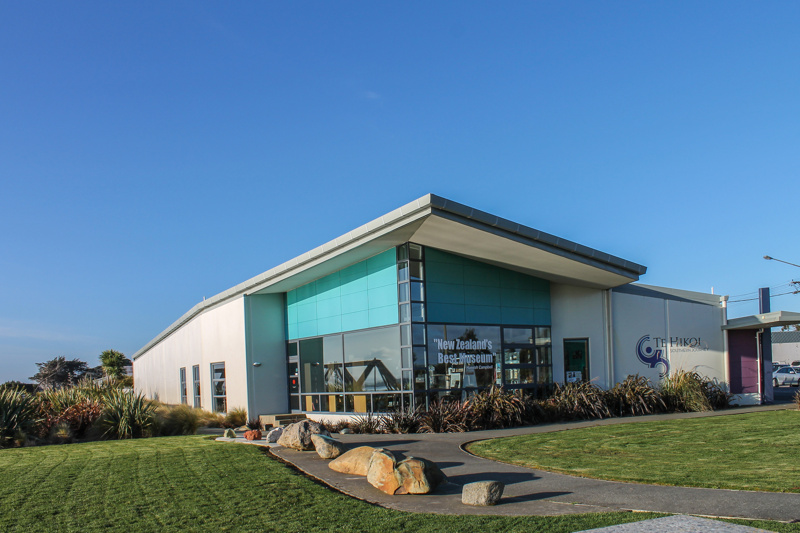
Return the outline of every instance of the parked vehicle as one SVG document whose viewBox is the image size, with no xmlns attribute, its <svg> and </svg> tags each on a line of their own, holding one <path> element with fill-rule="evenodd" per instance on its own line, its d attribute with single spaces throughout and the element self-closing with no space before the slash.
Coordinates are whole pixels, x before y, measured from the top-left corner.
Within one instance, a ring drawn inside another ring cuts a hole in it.
<svg viewBox="0 0 800 533">
<path fill-rule="evenodd" d="M 796 386 L 800 385 L 800 367 L 785 366 L 774 371 L 773 374 L 773 387 L 778 387 L 784 385 Z"/>
</svg>

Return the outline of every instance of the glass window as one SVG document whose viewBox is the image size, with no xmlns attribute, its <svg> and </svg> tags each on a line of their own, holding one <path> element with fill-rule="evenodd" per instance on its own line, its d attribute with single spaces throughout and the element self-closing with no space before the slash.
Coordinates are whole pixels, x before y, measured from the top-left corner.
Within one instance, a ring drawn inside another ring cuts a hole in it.
<svg viewBox="0 0 800 533">
<path fill-rule="evenodd" d="M 427 365 L 426 356 L 426 348 L 417 346 L 413 348 L 413 362 L 414 366 L 419 367 L 423 367 Z"/>
<path fill-rule="evenodd" d="M 344 392 L 343 356 L 342 335 L 335 335 L 323 338 L 324 387 L 325 392 Z"/>
<path fill-rule="evenodd" d="M 422 253 L 423 255 L 423 249 L 421 245 L 416 244 L 412 243 L 408 243 L 409 253 L 411 259 L 418 260 L 422 260 L 423 258 Z"/>
<path fill-rule="evenodd" d="M 372 406 L 373 412 L 384 413 L 394 410 L 400 409 L 401 405 L 401 396 L 398 394 L 377 394 L 372 396 Z"/>
<path fill-rule="evenodd" d="M 288 346 L 288 356 L 297 356 L 298 354 L 298 343 L 296 342 L 290 342 Z"/>
<path fill-rule="evenodd" d="M 536 346 L 536 363 L 540 365 L 552 365 L 552 349 L 550 345 L 546 345 L 544 346 Z"/>
<path fill-rule="evenodd" d="M 412 339 L 414 345 L 423 345 L 426 343 L 425 326 L 423 325 L 412 325 Z"/>
<path fill-rule="evenodd" d="M 299 346 L 300 376 L 302 392 L 324 392 L 325 386 L 323 360 L 323 338 L 314 338 L 300 341 Z"/>
<path fill-rule="evenodd" d="M 408 249 L 406 244 L 404 244 L 397 247 L 397 257 L 398 261 L 403 260 L 407 260 L 408 258 Z"/>
<path fill-rule="evenodd" d="M 414 281 L 420 281 L 424 279 L 424 271 L 423 273 L 424 268 L 422 263 L 415 261 L 411 261 L 409 265 L 410 275 L 410 279 Z"/>
<path fill-rule="evenodd" d="M 533 348 L 518 348 L 514 349 L 505 349 L 504 360 L 505 364 L 530 364 L 534 363 Z"/>
<path fill-rule="evenodd" d="M 400 346 L 396 327 L 391 327 L 348 333 L 344 334 L 345 371 L 345 390 L 349 392 L 366 391 L 389 391 L 400 390 L 400 378 L 401 360 Z"/>
<path fill-rule="evenodd" d="M 299 375 L 298 363 L 294 362 L 288 364 L 288 368 L 289 390 L 291 394 L 296 394 L 300 392 Z"/>
<path fill-rule="evenodd" d="M 410 291 L 408 283 L 401 283 L 399 286 L 399 302 L 406 302 L 410 300 Z"/>
<path fill-rule="evenodd" d="M 424 301 L 424 284 L 421 282 L 415 281 L 410 283 L 411 289 L 411 299 L 414 301 Z"/>
<path fill-rule="evenodd" d="M 411 390 L 413 386 L 413 379 L 412 375 L 413 375 L 412 371 L 403 371 L 402 374 L 403 383 L 402 384 L 402 390 Z"/>
<path fill-rule="evenodd" d="M 511 385 L 516 385 L 533 384 L 535 381 L 534 377 L 535 375 L 535 368 L 507 368 L 505 372 L 506 374 L 506 384 Z"/>
<path fill-rule="evenodd" d="M 423 368 L 414 370 L 414 390 L 423 390 L 427 389 L 427 370 Z"/>
<path fill-rule="evenodd" d="M 536 335 L 536 345 L 542 345 L 551 344 L 551 334 L 550 327 L 535 327 Z"/>
<path fill-rule="evenodd" d="M 400 305 L 400 323 L 411 322 L 411 315 L 410 304 L 406 303 Z"/>
<path fill-rule="evenodd" d="M 409 273 L 408 262 L 399 262 L 398 265 L 398 279 L 400 282 L 404 281 L 408 281 L 409 277 Z"/>
<path fill-rule="evenodd" d="M 179 369 L 180 389 L 180 400 L 181 404 L 188 404 L 187 385 L 186 367 L 182 367 Z"/>
<path fill-rule="evenodd" d="M 201 397 L 200 380 L 200 376 L 199 365 L 192 366 L 193 384 L 193 391 L 194 401 L 193 405 L 196 409 L 201 407 Z"/>
<path fill-rule="evenodd" d="M 500 363 L 501 344 L 499 327 L 485 326 L 439 325 L 429 325 L 428 330 L 428 367 L 431 389 L 459 389 L 463 387 L 487 387 L 496 382 L 496 373 Z"/>
<path fill-rule="evenodd" d="M 407 325 L 403 325 L 400 329 L 401 337 L 401 345 L 412 345 L 411 338 L 411 326 Z"/>
<path fill-rule="evenodd" d="M 411 315 L 412 321 L 417 322 L 424 322 L 425 318 L 424 309 L 424 303 L 412 303 L 411 306 Z"/>
<path fill-rule="evenodd" d="M 412 368 L 412 349 L 409 347 L 403 347 L 401 350 L 401 364 L 402 368 Z"/>
<path fill-rule="evenodd" d="M 506 344 L 534 344 L 534 332 L 533 328 L 503 328 L 503 339 Z"/>
<path fill-rule="evenodd" d="M 225 377 L 225 363 L 211 363 L 211 381 L 212 403 L 212 408 L 214 412 L 227 412 Z"/>
</svg>

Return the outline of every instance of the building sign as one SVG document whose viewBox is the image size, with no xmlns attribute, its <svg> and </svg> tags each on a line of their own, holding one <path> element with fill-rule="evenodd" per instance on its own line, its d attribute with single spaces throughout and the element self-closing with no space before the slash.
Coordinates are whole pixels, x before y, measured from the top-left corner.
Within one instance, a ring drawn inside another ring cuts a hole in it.
<svg viewBox="0 0 800 533">
<path fill-rule="evenodd" d="M 450 389 L 466 387 L 484 387 L 492 385 L 499 377 L 500 354 L 501 350 L 500 328 L 491 326 L 447 325 L 428 324 L 428 360 L 431 389 Z"/>
<path fill-rule="evenodd" d="M 475 339 L 458 339 L 448 340 L 440 338 L 432 338 L 438 349 L 437 359 L 439 363 L 447 363 L 456 365 L 467 364 L 494 364 L 494 355 L 492 352 L 492 341 L 488 339 L 483 339 L 479 340 Z"/>
<path fill-rule="evenodd" d="M 580 371 L 567 371 L 566 374 L 566 382 L 569 383 L 576 383 L 581 381 L 582 377 L 582 372 Z"/>
<path fill-rule="evenodd" d="M 663 377 L 669 373 L 669 362 L 664 355 L 664 351 L 663 344 L 661 347 L 649 345 L 654 344 L 649 335 L 644 335 L 638 340 L 636 347 L 636 353 L 639 361 L 651 368 L 655 368 L 659 365 L 662 365 L 663 371 L 660 372 L 660 376 Z M 659 340 L 664 340 L 662 339 L 655 338 Z"/>
</svg>

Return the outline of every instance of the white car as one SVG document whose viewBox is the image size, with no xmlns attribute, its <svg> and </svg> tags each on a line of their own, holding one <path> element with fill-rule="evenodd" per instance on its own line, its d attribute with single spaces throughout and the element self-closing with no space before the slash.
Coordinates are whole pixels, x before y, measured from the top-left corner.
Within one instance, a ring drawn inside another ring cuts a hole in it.
<svg viewBox="0 0 800 533">
<path fill-rule="evenodd" d="M 778 369 L 773 372 L 773 387 L 778 387 L 782 385 L 798 386 L 800 383 L 800 367 L 785 366 Z"/>
</svg>

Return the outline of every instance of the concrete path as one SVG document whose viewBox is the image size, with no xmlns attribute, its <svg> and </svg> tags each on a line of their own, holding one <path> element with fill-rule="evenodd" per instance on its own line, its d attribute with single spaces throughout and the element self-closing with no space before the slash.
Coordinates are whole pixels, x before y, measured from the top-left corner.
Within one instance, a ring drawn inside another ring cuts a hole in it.
<svg viewBox="0 0 800 533">
<path fill-rule="evenodd" d="M 354 497 L 386 507 L 405 511 L 450 514 L 545 515 L 628 510 L 635 510 L 717 517 L 732 517 L 774 520 L 790 522 L 800 519 L 800 494 L 689 488 L 615 482 L 576 477 L 509 465 L 473 456 L 461 448 L 468 442 L 506 436 L 550 432 L 583 427 L 650 421 L 718 416 L 785 408 L 787 406 L 760 406 L 709 413 L 686 413 L 555 424 L 500 430 L 464 433 L 394 435 L 338 435 L 338 439 L 351 446 L 367 445 L 386 448 L 400 455 L 420 456 L 435 461 L 449 478 L 450 483 L 425 496 L 389 496 L 369 485 L 364 477 L 341 474 L 328 468 L 327 462 L 313 452 L 301 452 L 281 447 L 272 447 L 271 451 L 303 471 L 331 486 Z M 497 479 L 507 485 L 500 505 L 492 507 L 469 507 L 460 502 L 461 487 L 468 482 Z"/>
</svg>

